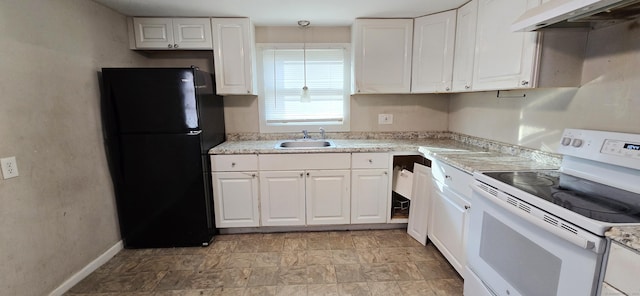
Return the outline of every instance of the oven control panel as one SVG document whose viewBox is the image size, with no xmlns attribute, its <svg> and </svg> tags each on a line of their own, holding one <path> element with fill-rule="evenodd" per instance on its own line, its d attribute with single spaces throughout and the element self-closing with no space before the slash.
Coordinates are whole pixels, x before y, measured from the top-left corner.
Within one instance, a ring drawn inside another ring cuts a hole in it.
<svg viewBox="0 0 640 296">
<path fill-rule="evenodd" d="M 624 141 L 609 139 L 605 139 L 604 144 L 601 150 L 601 154 L 602 153 L 632 158 L 640 158 L 640 143 L 635 143 Z"/>
<path fill-rule="evenodd" d="M 636 169 L 640 169 L 640 134 L 636 134 L 576 129 L 565 129 L 560 142 L 558 153 L 575 157 L 601 162 L 632 168 Z"/>
</svg>

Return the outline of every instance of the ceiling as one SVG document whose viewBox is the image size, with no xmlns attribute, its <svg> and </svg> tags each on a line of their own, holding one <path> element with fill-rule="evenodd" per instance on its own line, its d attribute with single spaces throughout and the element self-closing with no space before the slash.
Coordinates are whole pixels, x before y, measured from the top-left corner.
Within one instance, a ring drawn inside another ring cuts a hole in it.
<svg viewBox="0 0 640 296">
<path fill-rule="evenodd" d="M 256 26 L 297 26 L 297 20 L 309 20 L 312 26 L 350 26 L 355 18 L 362 17 L 377 18 L 416 17 L 457 8 L 469 0 L 178 0 L 93 0 L 128 16 L 135 16 L 206 17 L 250 17 Z"/>
</svg>

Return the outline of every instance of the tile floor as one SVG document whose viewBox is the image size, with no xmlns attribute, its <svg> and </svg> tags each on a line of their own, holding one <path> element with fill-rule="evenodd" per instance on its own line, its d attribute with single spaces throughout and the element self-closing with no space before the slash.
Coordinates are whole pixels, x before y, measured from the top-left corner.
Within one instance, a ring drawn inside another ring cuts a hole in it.
<svg viewBox="0 0 640 296">
<path fill-rule="evenodd" d="M 209 295 L 462 295 L 463 281 L 434 246 L 430 242 L 425 248 L 408 236 L 404 229 L 388 230 L 319 232 L 303 232 L 260 234 L 218 235 L 210 247 L 161 249 L 123 250 L 108 262 L 75 286 L 65 296 L 116 296 L 170 295 L 175 296 Z"/>
</svg>

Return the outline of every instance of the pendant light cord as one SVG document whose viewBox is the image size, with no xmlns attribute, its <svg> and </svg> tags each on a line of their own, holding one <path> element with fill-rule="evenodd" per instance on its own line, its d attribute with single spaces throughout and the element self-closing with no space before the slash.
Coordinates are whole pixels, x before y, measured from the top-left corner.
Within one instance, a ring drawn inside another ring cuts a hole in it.
<svg viewBox="0 0 640 296">
<path fill-rule="evenodd" d="M 307 35 L 306 31 L 308 27 L 310 24 L 310 22 L 306 20 L 302 20 L 298 21 L 298 26 L 304 30 L 303 37 L 303 69 L 304 85 L 303 89 L 307 88 L 307 84 L 306 77 L 307 79 L 306 60 L 306 39 Z"/>
</svg>

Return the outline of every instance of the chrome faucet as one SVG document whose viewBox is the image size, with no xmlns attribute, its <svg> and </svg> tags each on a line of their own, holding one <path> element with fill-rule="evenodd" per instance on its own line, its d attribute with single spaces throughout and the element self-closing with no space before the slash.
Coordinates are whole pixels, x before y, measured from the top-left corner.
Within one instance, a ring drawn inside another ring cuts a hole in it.
<svg viewBox="0 0 640 296">
<path fill-rule="evenodd" d="M 326 139 L 325 136 L 325 129 L 321 127 L 319 128 L 321 135 L 321 137 L 323 140 Z"/>
<path fill-rule="evenodd" d="M 305 128 L 305 130 L 302 130 L 303 135 L 303 139 L 310 139 L 309 134 L 308 136 L 308 132 Z"/>
</svg>

